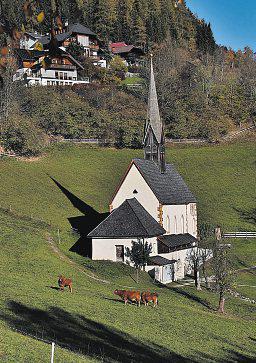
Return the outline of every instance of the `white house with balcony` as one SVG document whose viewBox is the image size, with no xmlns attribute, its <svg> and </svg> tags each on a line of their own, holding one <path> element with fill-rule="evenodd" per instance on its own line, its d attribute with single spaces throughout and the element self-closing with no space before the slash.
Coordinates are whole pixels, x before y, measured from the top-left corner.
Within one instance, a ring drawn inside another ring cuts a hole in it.
<svg viewBox="0 0 256 363">
<path fill-rule="evenodd" d="M 25 81 L 27 85 L 57 86 L 71 86 L 75 84 L 89 84 L 89 77 L 82 78 L 78 76 L 78 69 L 83 70 L 83 66 L 78 62 L 69 54 L 61 51 L 59 55 L 54 57 L 49 57 L 46 51 L 35 51 L 22 49 L 18 49 L 16 52 L 19 66 L 13 78 L 15 82 L 19 80 Z"/>
<path fill-rule="evenodd" d="M 145 130 L 144 141 L 144 159 L 133 159 L 122 179 L 112 199 L 110 206 L 110 215 L 87 236 L 92 238 L 92 258 L 96 260 L 110 260 L 118 262 L 128 262 L 125 253 L 127 247 L 131 248 L 133 240 L 140 239 L 146 240 L 153 246 L 149 264 L 146 268 L 153 275 L 155 279 L 163 283 L 167 283 L 184 278 L 185 274 L 191 272 L 190 260 L 191 253 L 197 246 L 197 205 L 196 199 L 173 164 L 165 163 L 165 150 L 163 125 L 160 117 L 153 68 L 151 64 L 151 76 L 148 109 L 148 117 Z"/>
</svg>

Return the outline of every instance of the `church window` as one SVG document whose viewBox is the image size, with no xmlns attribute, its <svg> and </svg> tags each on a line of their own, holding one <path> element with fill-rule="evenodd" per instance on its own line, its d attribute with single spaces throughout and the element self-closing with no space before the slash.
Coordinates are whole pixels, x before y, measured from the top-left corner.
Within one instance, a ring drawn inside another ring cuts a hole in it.
<svg viewBox="0 0 256 363">
<path fill-rule="evenodd" d="M 168 215 L 166 218 L 166 229 L 167 233 L 170 233 L 170 219 Z"/>
<path fill-rule="evenodd" d="M 184 234 L 185 232 L 185 222 L 183 214 L 181 217 L 181 233 Z"/>
<path fill-rule="evenodd" d="M 177 218 L 175 215 L 174 220 L 174 234 L 177 234 L 178 230 L 177 232 Z"/>
<path fill-rule="evenodd" d="M 197 229 L 196 218 L 193 218 L 193 233 L 196 234 L 197 234 Z"/>
</svg>

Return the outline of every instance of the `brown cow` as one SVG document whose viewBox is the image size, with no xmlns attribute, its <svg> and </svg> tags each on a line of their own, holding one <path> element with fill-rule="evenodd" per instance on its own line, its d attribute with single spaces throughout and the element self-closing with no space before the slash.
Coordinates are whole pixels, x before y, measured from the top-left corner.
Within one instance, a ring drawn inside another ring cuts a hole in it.
<svg viewBox="0 0 256 363">
<path fill-rule="evenodd" d="M 149 302 L 153 302 L 153 306 L 156 307 L 158 304 L 158 294 L 156 292 L 152 293 L 148 291 L 146 292 L 142 292 L 141 297 L 141 299 L 145 306 L 149 306 L 148 305 Z"/>
<path fill-rule="evenodd" d="M 141 298 L 141 296 L 140 291 L 136 291 L 122 290 L 116 290 L 115 289 L 114 294 L 120 296 L 124 301 L 124 302 L 126 306 L 129 301 L 132 302 L 136 302 L 138 306 L 140 306 Z"/>
<path fill-rule="evenodd" d="M 72 294 L 72 279 L 68 278 L 63 277 L 65 276 L 60 275 L 58 279 L 58 284 L 60 288 L 61 291 L 64 291 L 64 287 L 68 286 L 69 288 L 69 290 Z"/>
</svg>

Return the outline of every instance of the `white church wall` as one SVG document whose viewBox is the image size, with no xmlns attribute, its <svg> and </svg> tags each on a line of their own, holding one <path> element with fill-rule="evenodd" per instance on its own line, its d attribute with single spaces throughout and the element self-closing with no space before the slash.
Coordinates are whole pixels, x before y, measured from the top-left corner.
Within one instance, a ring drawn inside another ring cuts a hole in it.
<svg viewBox="0 0 256 363">
<path fill-rule="evenodd" d="M 156 197 L 140 173 L 135 165 L 133 164 L 130 170 L 117 193 L 112 202 L 112 206 L 114 209 L 120 206 L 126 199 L 130 199 L 135 197 L 140 203 L 151 215 L 154 218 L 158 221 L 158 213 L 157 208 L 159 207 L 159 203 Z M 136 189 L 137 193 L 133 193 Z"/>
<path fill-rule="evenodd" d="M 197 237 L 197 223 L 196 204 L 190 204 L 186 205 L 163 205 L 163 226 L 167 232 L 167 234 L 181 234 L 188 233 L 196 237 Z"/>
<path fill-rule="evenodd" d="M 117 262 L 116 253 L 116 246 L 124 246 L 124 251 L 125 253 L 127 247 L 130 248 L 132 247 L 132 241 L 134 240 L 133 238 L 125 239 L 98 239 L 94 238 L 93 240 L 92 238 L 92 259 L 95 260 L 108 260 L 112 261 Z M 157 254 L 157 243 L 156 238 L 149 238 L 144 241 L 148 241 L 152 246 L 152 256 Z M 124 257 L 124 262 L 129 262 L 127 258 L 128 257 Z"/>
</svg>

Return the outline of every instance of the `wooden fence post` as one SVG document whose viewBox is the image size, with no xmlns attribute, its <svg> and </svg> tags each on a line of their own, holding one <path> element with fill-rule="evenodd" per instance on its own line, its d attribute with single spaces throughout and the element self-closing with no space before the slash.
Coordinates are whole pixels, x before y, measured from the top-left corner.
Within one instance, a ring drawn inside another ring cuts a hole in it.
<svg viewBox="0 0 256 363">
<path fill-rule="evenodd" d="M 54 363 L 54 354 L 55 344 L 53 341 L 52 343 L 51 358 L 51 363 Z"/>
</svg>

